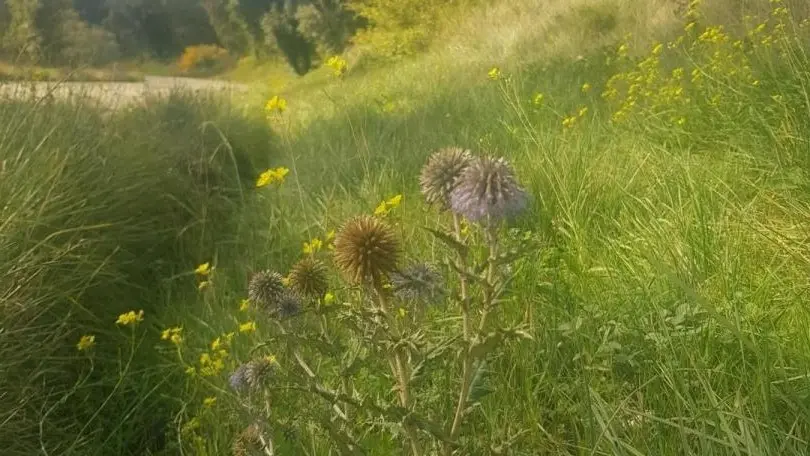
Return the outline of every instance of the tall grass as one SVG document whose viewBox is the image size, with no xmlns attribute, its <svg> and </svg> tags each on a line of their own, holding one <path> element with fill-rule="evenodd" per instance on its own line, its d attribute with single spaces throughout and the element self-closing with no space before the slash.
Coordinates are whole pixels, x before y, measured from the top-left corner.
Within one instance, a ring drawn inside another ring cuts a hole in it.
<svg viewBox="0 0 810 456">
<path fill-rule="evenodd" d="M 115 329 L 116 316 L 131 309 L 143 309 L 148 316 L 185 297 L 182 284 L 166 280 L 193 265 L 214 246 L 225 244 L 236 228 L 234 218 L 245 201 L 243 197 L 244 176 L 254 176 L 254 166 L 270 161 L 272 138 L 266 130 L 218 105 L 217 99 L 194 99 L 178 93 L 165 100 L 148 100 L 144 106 L 106 116 L 92 102 L 20 101 L 11 98 L 0 101 L 0 164 L 0 199 L 3 203 L 0 234 L 2 274 L 0 341 L 2 365 L 0 372 L 0 437 L 6 454 L 143 454 L 145 446 L 156 440 L 171 417 L 162 397 L 178 390 L 160 368 L 160 358 L 139 341 L 154 328 L 137 333 L 137 354 L 131 359 L 117 346 L 129 336 Z M 96 335 L 96 348 L 91 364 L 77 354 L 76 343 L 83 334 Z"/>
<path fill-rule="evenodd" d="M 320 74 L 283 92 L 290 109 L 270 117 L 278 138 L 269 136 L 263 119 L 246 119 L 222 106 L 179 96 L 104 118 L 85 105 L 3 102 L 0 177 L 2 294 L 0 438 L 16 454 L 136 454 L 229 454 L 235 437 L 253 421 L 228 385 L 228 373 L 273 335 L 273 325 L 256 312 L 240 310 L 250 273 L 265 269 L 285 270 L 300 256 L 302 243 L 338 227 L 350 215 L 372 212 L 382 199 L 405 195 L 395 219 L 413 257 L 434 259 L 442 249 L 418 227 L 434 223 L 438 217 L 422 209 L 416 176 L 430 151 L 453 144 L 508 157 L 534 197 L 530 213 L 516 228 L 543 244 L 530 261 L 515 265 L 514 293 L 505 305 L 505 322 L 527 322 L 534 340 L 512 344 L 488 361 L 484 394 L 461 433 L 490 440 L 474 454 L 609 454 L 804 455 L 810 445 L 807 318 L 809 185 L 806 173 L 810 111 L 806 27 L 792 21 L 785 34 L 777 33 L 778 16 L 770 16 L 766 35 L 702 41 L 707 15 L 688 33 L 682 23 L 668 21 L 659 51 L 650 35 L 623 40 L 629 22 L 605 20 L 597 3 L 574 12 L 609 30 L 589 51 L 541 53 L 522 61 L 514 50 L 530 44 L 456 53 L 467 58 L 445 65 L 454 50 L 441 50 L 410 62 L 326 83 Z M 335 454 L 331 441 L 310 422 L 297 420 L 297 409 L 277 407 L 273 418 L 287 424 L 270 432 L 278 454 Z M 435 372 L 418 395 L 433 408 L 448 409 L 451 372 Z M 379 432 L 362 439 L 367 454 L 399 454 L 406 445 Z M 258 170 L 281 164 L 292 170 L 280 187 L 252 189 Z M 145 320 L 132 331 L 114 325 L 119 313 L 144 308 Z M 200 375 L 223 340 L 233 340 L 212 375 Z M 388 386 L 354 378 L 367 395 L 386 397 Z M 205 261 L 215 268 L 201 291 L 192 270 Z M 455 328 L 439 311 L 426 332 L 437 334 Z M 160 329 L 183 327 L 179 347 L 160 339 Z M 82 334 L 95 334 L 97 346 L 87 354 L 74 346 Z M 677 68 L 683 68 L 682 98 L 671 96 Z M 295 404 L 306 399 L 289 393 L 276 401 Z M 488 79 L 487 70 L 499 64 L 502 75 Z M 512 8 L 522 18 L 533 2 Z M 705 77 L 690 81 L 692 68 Z"/>
</svg>

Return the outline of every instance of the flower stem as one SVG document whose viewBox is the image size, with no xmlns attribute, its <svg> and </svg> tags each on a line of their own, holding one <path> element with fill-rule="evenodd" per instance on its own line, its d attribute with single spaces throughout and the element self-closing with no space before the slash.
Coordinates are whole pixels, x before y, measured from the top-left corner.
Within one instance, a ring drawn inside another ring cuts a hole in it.
<svg viewBox="0 0 810 456">
<path fill-rule="evenodd" d="M 485 279 L 483 305 L 478 327 L 478 331 L 473 337 L 469 333 L 469 305 L 461 305 L 465 324 L 464 338 L 468 348 L 464 355 L 462 371 L 462 382 L 449 435 L 451 441 L 455 441 L 460 433 L 466 404 L 472 385 L 474 370 L 473 365 L 475 360 L 469 349 L 472 345 L 472 340 L 478 337 L 485 330 L 495 296 L 493 292 L 493 283 L 495 275 L 495 264 L 498 252 L 497 234 L 494 226 L 489 226 L 486 231 L 488 249 L 489 247 L 488 265 Z M 454 215 L 454 221 L 457 239 L 460 240 L 460 232 L 458 216 Z M 462 276 L 462 300 L 466 303 L 466 280 Z M 453 452 L 449 443 L 443 445 L 444 454 L 448 456 Z M 466 268 L 466 260 L 462 259 L 462 267 Z"/>
<path fill-rule="evenodd" d="M 389 361 L 392 371 L 397 383 L 400 405 L 407 410 L 411 410 L 411 401 L 409 387 L 410 367 L 405 360 L 403 350 L 399 347 L 394 347 L 391 353 L 388 354 Z M 410 424 L 403 424 L 404 430 L 410 442 L 413 456 L 420 456 L 423 454 L 416 428 Z M 388 319 L 392 329 L 396 328 L 396 324 L 391 317 L 389 310 L 385 292 L 380 285 L 375 285 L 375 293 L 378 304 Z M 398 337 L 401 335 L 397 329 L 394 335 Z"/>
</svg>

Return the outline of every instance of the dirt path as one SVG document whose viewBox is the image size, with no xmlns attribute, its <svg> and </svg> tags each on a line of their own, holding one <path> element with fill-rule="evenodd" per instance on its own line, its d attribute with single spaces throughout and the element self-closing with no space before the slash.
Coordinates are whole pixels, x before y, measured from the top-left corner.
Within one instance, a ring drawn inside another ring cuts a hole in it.
<svg viewBox="0 0 810 456">
<path fill-rule="evenodd" d="M 28 82 L 0 83 L 0 97 L 10 96 L 19 97 L 42 97 L 50 94 L 55 97 L 70 96 L 85 96 L 98 99 L 111 107 L 124 105 L 142 100 L 145 95 L 162 95 L 179 88 L 196 92 L 218 92 L 230 95 L 247 91 L 247 85 L 216 80 L 153 76 L 147 76 L 143 82 Z"/>
</svg>

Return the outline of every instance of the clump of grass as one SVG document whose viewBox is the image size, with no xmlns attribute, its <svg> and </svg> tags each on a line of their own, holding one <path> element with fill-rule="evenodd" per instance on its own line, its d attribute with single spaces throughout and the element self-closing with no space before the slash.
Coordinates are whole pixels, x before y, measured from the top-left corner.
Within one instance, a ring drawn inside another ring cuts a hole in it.
<svg viewBox="0 0 810 456">
<path fill-rule="evenodd" d="M 260 164 L 269 160 L 272 139 L 264 128 L 254 128 L 249 120 L 217 106 L 218 99 L 206 100 L 179 94 L 122 112 L 106 114 L 88 101 L 76 102 L 0 100 L 0 198 L 3 202 L 0 229 L 0 346 L 2 351 L 0 433 L 7 454 L 91 454 L 124 454 L 143 452 L 164 432 L 171 406 L 157 401 L 161 391 L 167 394 L 175 388 L 159 367 L 159 357 L 138 344 L 154 329 L 148 323 L 166 302 L 196 294 L 183 278 L 169 280 L 236 231 L 235 218 Z M 118 315 L 134 309 L 144 310 L 145 322 L 134 334 L 119 333 L 114 324 Z M 130 355 L 120 355 L 118 344 L 128 341 L 135 344 Z M 91 353 L 91 365 L 81 360 Z"/>
</svg>

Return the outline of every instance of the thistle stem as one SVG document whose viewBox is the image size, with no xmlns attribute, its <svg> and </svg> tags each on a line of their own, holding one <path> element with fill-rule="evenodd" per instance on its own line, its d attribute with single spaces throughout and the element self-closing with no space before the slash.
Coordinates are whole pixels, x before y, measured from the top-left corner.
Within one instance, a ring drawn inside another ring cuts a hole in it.
<svg viewBox="0 0 810 456">
<path fill-rule="evenodd" d="M 397 383 L 400 405 L 407 410 L 411 410 L 411 403 L 409 391 L 409 387 L 410 369 L 403 357 L 403 353 L 400 347 L 395 347 L 388 355 L 389 361 L 392 371 Z M 423 454 L 416 428 L 408 423 L 402 425 L 410 443 L 413 456 L 420 456 Z M 375 285 L 375 292 L 378 304 L 386 316 L 392 329 L 396 328 L 396 324 L 391 317 L 385 293 L 381 285 Z M 401 335 L 399 331 L 395 329 L 395 336 L 399 337 Z"/>
<path fill-rule="evenodd" d="M 461 301 L 463 325 L 463 333 L 465 341 L 468 341 L 470 336 L 469 294 L 469 285 L 467 277 L 463 274 L 460 274 L 460 283 Z M 462 242 L 461 222 L 460 216 L 454 213 L 453 218 L 454 228 L 456 241 L 460 243 Z M 461 268 L 465 271 L 467 270 L 467 262 L 466 256 L 459 254 L 459 260 Z"/>
<path fill-rule="evenodd" d="M 472 339 L 469 334 L 469 311 L 468 306 L 463 306 L 465 329 L 465 340 L 468 344 L 468 349 L 464 355 L 462 373 L 462 382 L 450 432 L 450 440 L 455 441 L 460 433 L 466 404 L 472 385 L 474 371 L 473 366 L 474 360 L 470 350 Z M 493 285 L 495 274 L 495 265 L 498 253 L 497 235 L 494 226 L 489 226 L 486 231 L 489 252 L 482 312 L 479 321 L 478 332 L 472 337 L 477 338 L 485 330 L 492 305 L 494 300 Z M 452 452 L 451 444 L 445 443 L 443 448 L 445 455 L 449 456 Z M 460 233 L 458 217 L 454 215 L 457 236 L 460 240 Z M 462 299 L 465 295 L 465 278 L 462 277 Z M 461 264 L 466 269 L 466 262 Z"/>
</svg>

